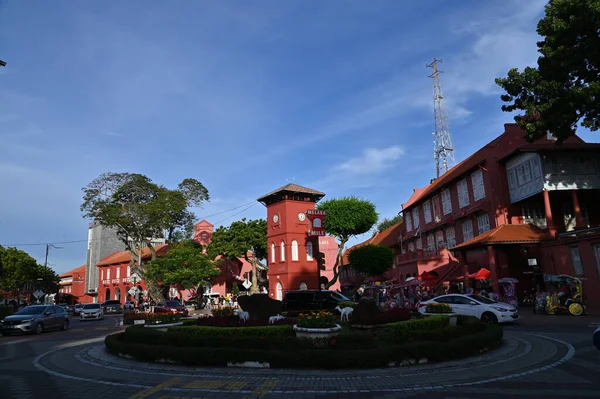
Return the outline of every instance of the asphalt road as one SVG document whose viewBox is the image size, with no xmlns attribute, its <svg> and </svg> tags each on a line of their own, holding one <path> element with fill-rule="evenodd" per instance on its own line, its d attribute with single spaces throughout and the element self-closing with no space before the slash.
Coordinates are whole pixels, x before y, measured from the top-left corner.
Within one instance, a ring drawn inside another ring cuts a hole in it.
<svg viewBox="0 0 600 399">
<path fill-rule="evenodd" d="M 117 317 L 109 316 L 105 320 L 81 322 L 73 318 L 70 330 L 31 336 L 0 337 L 0 398 L 84 398 L 88 399 L 101 398 L 279 398 L 292 399 L 307 398 L 399 398 L 456 399 L 473 398 L 490 399 L 511 397 L 526 398 L 587 398 L 600 397 L 600 353 L 591 345 L 591 334 L 599 318 L 532 318 L 518 325 L 505 328 L 506 344 L 500 349 L 477 358 L 445 364 L 416 366 L 364 371 L 330 371 L 250 369 L 194 369 L 171 365 L 146 364 L 107 355 L 103 349 L 103 338 L 108 334 L 122 330 Z"/>
</svg>

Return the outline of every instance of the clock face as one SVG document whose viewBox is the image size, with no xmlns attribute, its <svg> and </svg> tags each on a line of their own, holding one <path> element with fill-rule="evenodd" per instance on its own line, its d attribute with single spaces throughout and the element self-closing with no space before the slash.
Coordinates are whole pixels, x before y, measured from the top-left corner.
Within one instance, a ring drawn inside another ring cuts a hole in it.
<svg viewBox="0 0 600 399">
<path fill-rule="evenodd" d="M 299 221 L 303 222 L 306 218 L 306 215 L 302 212 L 301 211 L 298 215 L 298 217 Z"/>
<path fill-rule="evenodd" d="M 274 223 L 278 223 L 279 219 L 279 215 L 278 214 L 274 214 L 273 217 L 273 221 Z"/>
</svg>

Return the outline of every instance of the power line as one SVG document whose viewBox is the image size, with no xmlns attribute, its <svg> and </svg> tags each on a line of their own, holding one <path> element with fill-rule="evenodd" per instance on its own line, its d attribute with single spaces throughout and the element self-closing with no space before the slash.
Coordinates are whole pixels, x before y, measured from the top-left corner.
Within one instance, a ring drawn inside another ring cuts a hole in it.
<svg viewBox="0 0 600 399">
<path fill-rule="evenodd" d="M 214 224 L 218 224 L 242 213 L 259 203 L 253 201 L 245 204 L 228 209 L 224 211 L 213 214 L 200 217 L 197 219 L 206 219 L 211 217 L 220 215 L 243 207 L 248 206 L 248 207 Z M 54 244 L 64 244 L 85 243 L 91 240 L 84 239 L 86 240 L 75 240 L 55 242 L 31 243 L 7 244 L 0 244 L 5 247 L 11 247 L 34 246 L 44 246 Z M 105 238 L 92 239 L 91 241 L 103 240 L 110 239 L 110 237 Z"/>
</svg>

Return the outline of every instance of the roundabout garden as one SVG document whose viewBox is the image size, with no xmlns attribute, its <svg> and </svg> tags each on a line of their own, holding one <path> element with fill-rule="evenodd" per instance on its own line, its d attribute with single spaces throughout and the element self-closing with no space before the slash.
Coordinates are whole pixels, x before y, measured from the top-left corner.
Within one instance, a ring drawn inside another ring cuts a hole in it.
<svg viewBox="0 0 600 399">
<path fill-rule="evenodd" d="M 173 363 L 193 366 L 334 369 L 390 367 L 452 360 L 476 355 L 500 346 L 504 331 L 497 325 L 485 324 L 473 317 L 449 315 L 442 309 L 437 309 L 427 316 L 414 315 L 403 309 L 382 312 L 371 302 L 364 300 L 355 306 L 349 321 L 342 322 L 336 311 L 318 311 L 282 312 L 270 303 L 270 299 L 256 297 L 245 305 L 246 315 L 239 315 L 229 308 L 214 311 L 212 316 L 182 321 L 172 315 L 136 315 L 125 319 L 126 324 L 132 324 L 123 332 L 107 336 L 105 340 L 106 349 L 112 354 L 147 362 Z M 450 325 L 451 317 L 456 323 Z"/>
</svg>

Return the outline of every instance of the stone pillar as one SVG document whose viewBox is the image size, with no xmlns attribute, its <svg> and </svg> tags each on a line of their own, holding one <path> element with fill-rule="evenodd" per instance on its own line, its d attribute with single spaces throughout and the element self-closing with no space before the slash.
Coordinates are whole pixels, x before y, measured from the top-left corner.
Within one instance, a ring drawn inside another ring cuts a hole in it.
<svg viewBox="0 0 600 399">
<path fill-rule="evenodd" d="M 554 225 L 552 213 L 550 200 L 549 195 L 549 191 L 545 190 L 544 189 L 543 194 L 545 211 L 545 215 L 547 223 L 547 227 L 549 234 L 553 237 L 557 236 L 556 235 L 556 229 Z"/>
<path fill-rule="evenodd" d="M 572 195 L 572 200 L 576 222 L 576 228 L 585 228 L 584 221 L 581 211 L 579 202 L 578 197 L 577 190 L 573 190 L 571 191 Z"/>
<path fill-rule="evenodd" d="M 488 258 L 488 262 L 491 274 L 491 280 L 493 292 L 500 295 L 498 280 L 498 268 L 497 268 L 495 252 L 493 246 L 489 245 L 487 248 Z"/>
</svg>

